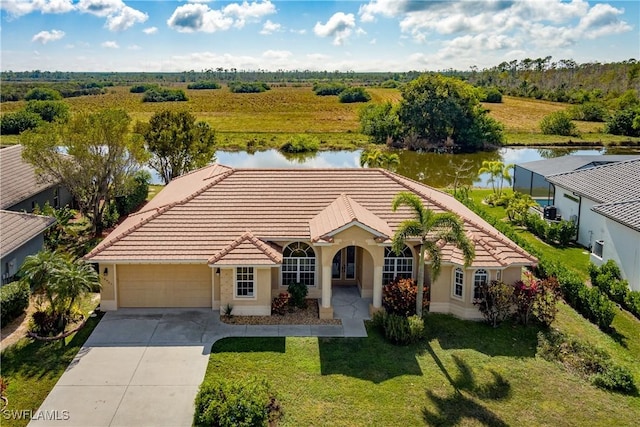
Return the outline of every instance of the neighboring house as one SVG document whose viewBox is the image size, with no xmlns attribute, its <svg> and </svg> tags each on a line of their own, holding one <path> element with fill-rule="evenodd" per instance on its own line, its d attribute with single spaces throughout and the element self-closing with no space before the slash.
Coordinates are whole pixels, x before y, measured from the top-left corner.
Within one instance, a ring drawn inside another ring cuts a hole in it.
<svg viewBox="0 0 640 427">
<path fill-rule="evenodd" d="M 527 162 L 515 165 L 513 176 L 513 190 L 530 195 L 542 206 L 551 205 L 554 198 L 554 186 L 546 179 L 551 175 L 585 169 L 593 167 L 616 162 L 629 160 L 640 157 L 639 155 L 570 155 L 561 157 Z"/>
<path fill-rule="evenodd" d="M 22 145 L 14 145 L 0 149 L 0 209 L 22 212 L 32 212 L 37 205 L 43 207 L 47 201 L 53 207 L 57 208 L 72 204 L 72 197 L 68 190 L 55 181 L 42 179 L 36 172 L 34 167 L 22 159 Z"/>
<path fill-rule="evenodd" d="M 27 256 L 38 252 L 43 248 L 44 242 L 43 232 L 55 223 L 55 219 L 50 217 L 0 210 L 0 271 L 3 285 L 12 281 L 19 268 Z"/>
<path fill-rule="evenodd" d="M 547 180 L 556 186 L 555 197 L 553 202 L 563 219 L 576 219 L 578 228 L 577 242 L 591 250 L 591 261 L 598 265 L 610 259 L 614 260 L 620 267 L 624 278 L 629 281 L 631 289 L 640 291 L 640 158 L 591 168 L 583 170 L 549 176 Z"/>
<path fill-rule="evenodd" d="M 383 285 L 398 276 L 416 277 L 417 269 L 417 239 L 412 239 L 398 256 L 390 248 L 392 236 L 399 223 L 414 214 L 406 206 L 393 213 L 391 203 L 398 192 L 409 191 L 419 196 L 425 205 L 437 212 L 452 211 L 463 219 L 466 232 L 475 244 L 476 257 L 472 265 L 464 269 L 462 253 L 451 245 L 443 246 L 441 273 L 437 281 L 430 284 L 430 311 L 450 313 L 463 318 L 482 318 L 477 308 L 473 305 L 475 285 L 496 279 L 511 283 L 520 279 L 523 267 L 536 264 L 535 259 L 451 196 L 396 174 L 380 169 L 234 169 L 220 165 L 211 165 L 175 179 L 140 211 L 129 216 L 85 258 L 98 264 L 102 280 L 101 310 L 115 310 L 121 307 L 207 307 L 218 309 L 231 305 L 236 315 L 270 315 L 272 299 L 294 282 L 306 283 L 310 298 L 320 298 L 320 317 L 327 318 L 334 316 L 331 304 L 332 288 L 348 285 L 357 286 L 362 297 L 372 300 L 371 311 L 381 308 Z"/>
</svg>

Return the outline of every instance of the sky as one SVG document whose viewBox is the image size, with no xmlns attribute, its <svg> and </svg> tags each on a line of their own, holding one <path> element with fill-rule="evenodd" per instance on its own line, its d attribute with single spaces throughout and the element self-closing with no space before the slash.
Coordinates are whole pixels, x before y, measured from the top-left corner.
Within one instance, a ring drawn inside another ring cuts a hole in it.
<svg viewBox="0 0 640 427">
<path fill-rule="evenodd" d="M 448 0 L 278 1 L 274 0 L 234 1 L 22 0 L 0 0 L 1 71 L 113 71 L 174 72 L 222 68 L 242 70 L 419 71 L 483 69 L 516 59 L 553 57 L 552 61 L 571 58 L 578 63 L 623 61 L 632 58 L 640 60 L 640 1 L 621 1 L 551 0 Z"/>
</svg>

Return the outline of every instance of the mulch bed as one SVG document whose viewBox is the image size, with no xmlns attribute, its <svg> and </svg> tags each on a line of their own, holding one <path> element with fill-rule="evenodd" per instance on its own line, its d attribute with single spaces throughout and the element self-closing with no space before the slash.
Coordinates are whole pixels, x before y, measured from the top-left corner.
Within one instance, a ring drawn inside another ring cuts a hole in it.
<svg viewBox="0 0 640 427">
<path fill-rule="evenodd" d="M 228 324 L 245 325 L 341 325 L 341 319 L 319 319 L 319 307 L 317 299 L 306 299 L 307 307 L 303 309 L 292 307 L 287 311 L 285 315 L 259 316 L 232 316 L 231 318 L 221 317 L 222 321 Z"/>
</svg>

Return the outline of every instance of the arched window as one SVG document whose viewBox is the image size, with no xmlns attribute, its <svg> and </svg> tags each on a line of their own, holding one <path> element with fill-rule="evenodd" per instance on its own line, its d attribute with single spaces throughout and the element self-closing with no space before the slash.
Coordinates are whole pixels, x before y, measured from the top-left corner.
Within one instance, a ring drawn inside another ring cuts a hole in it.
<svg viewBox="0 0 640 427">
<path fill-rule="evenodd" d="M 282 274 L 282 285 L 287 286 L 292 283 L 302 283 L 308 286 L 315 286 L 315 253 L 312 247 L 303 242 L 294 242 L 285 247 L 283 251 Z"/>
<path fill-rule="evenodd" d="M 463 298 L 464 292 L 464 273 L 462 269 L 458 267 L 454 271 L 454 280 L 453 295 L 458 298 Z"/>
<path fill-rule="evenodd" d="M 383 273 L 383 284 L 384 286 L 398 277 L 403 278 L 411 278 L 413 269 L 413 255 L 410 248 L 405 245 L 401 253 L 397 255 L 390 247 L 385 247 Z"/>
<path fill-rule="evenodd" d="M 481 285 L 486 285 L 488 282 L 488 275 L 487 271 L 483 269 L 480 269 L 475 272 L 474 277 L 474 299 L 481 299 L 482 295 L 480 289 Z"/>
</svg>

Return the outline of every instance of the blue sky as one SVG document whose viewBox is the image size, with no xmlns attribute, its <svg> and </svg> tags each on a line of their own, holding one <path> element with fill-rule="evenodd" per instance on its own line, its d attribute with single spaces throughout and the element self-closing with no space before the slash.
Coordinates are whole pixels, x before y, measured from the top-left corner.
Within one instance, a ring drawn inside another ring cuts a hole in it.
<svg viewBox="0 0 640 427">
<path fill-rule="evenodd" d="M 290 70 L 391 71 L 460 69 L 491 67 L 505 61 L 552 56 L 554 61 L 573 58 L 576 62 L 611 62 L 640 57 L 640 1 L 537 0 L 515 1 L 491 0 L 438 1 L 380 0 L 346 1 L 279 1 L 271 0 L 237 1 L 3 0 L 0 4 L 1 70 L 118 71 L 169 72 L 223 67 L 241 70 Z"/>
</svg>

